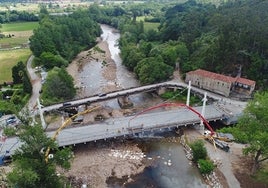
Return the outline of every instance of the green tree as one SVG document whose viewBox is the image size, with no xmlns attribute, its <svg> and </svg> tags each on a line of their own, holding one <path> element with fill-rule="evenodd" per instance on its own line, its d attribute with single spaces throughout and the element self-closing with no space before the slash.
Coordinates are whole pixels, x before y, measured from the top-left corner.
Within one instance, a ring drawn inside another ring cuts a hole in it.
<svg viewBox="0 0 268 188">
<path fill-rule="evenodd" d="M 13 67 L 12 68 L 12 76 L 14 84 L 24 83 L 23 82 L 23 80 L 25 69 L 26 68 L 22 61 L 21 61 L 17 63 L 18 64 Z"/>
<path fill-rule="evenodd" d="M 202 140 L 198 140 L 190 144 L 190 148 L 192 149 L 193 153 L 193 160 L 194 162 L 198 162 L 198 160 L 202 159 L 206 159 L 207 157 L 207 151 Z"/>
<path fill-rule="evenodd" d="M 23 74 L 24 74 L 23 79 L 23 91 L 26 93 L 31 94 L 32 92 L 32 85 L 28 75 L 26 72 L 26 69 Z"/>
<path fill-rule="evenodd" d="M 138 62 L 138 63 L 134 70 L 139 79 L 142 84 L 150 84 L 159 82 L 164 81 L 171 77 L 173 72 L 173 68 L 170 66 L 164 63 L 161 57 L 157 56 L 159 57 L 152 57 L 146 58 Z"/>
<path fill-rule="evenodd" d="M 203 174 L 209 174 L 213 171 L 215 167 L 212 161 L 203 159 L 199 159 L 198 161 L 199 169 L 202 175 Z"/>
<path fill-rule="evenodd" d="M 69 75 L 65 69 L 66 68 L 62 68 L 54 67 L 50 72 L 49 70 L 46 80 L 45 84 L 43 86 L 42 98 L 47 102 L 44 102 L 49 104 L 61 101 L 72 99 L 75 95 L 76 91 L 74 87 L 73 78 Z"/>
<path fill-rule="evenodd" d="M 162 51 L 161 55 L 165 64 L 169 65 L 173 67 L 175 67 L 176 59 L 177 61 L 178 56 L 176 52 L 176 47 L 170 45 L 166 45 L 164 49 L 162 49 Z"/>
<path fill-rule="evenodd" d="M 12 68 L 12 72 L 13 82 L 16 84 L 21 84 L 22 82 L 23 86 L 23 90 L 26 94 L 27 93 L 31 94 L 32 90 L 32 86 L 30 80 L 26 71 L 26 68 L 22 61 L 21 61 L 16 64 L 18 65 L 16 65 Z"/>
<path fill-rule="evenodd" d="M 145 56 L 142 52 L 141 53 L 139 49 L 133 46 L 128 46 L 125 50 L 125 55 L 123 59 L 123 64 L 130 70 L 134 70 L 134 69 L 137 65 L 139 61 L 141 61 L 144 57 L 145 59 Z"/>
<path fill-rule="evenodd" d="M 18 150 L 16 150 L 12 158 L 14 167 L 12 171 L 7 176 L 10 187 L 21 187 L 34 188 L 38 187 L 42 188 L 46 188 L 63 187 L 63 177 L 58 176 L 56 172 L 56 167 L 58 166 L 66 169 L 70 168 L 70 161 L 73 156 L 71 152 L 70 148 L 66 148 L 59 150 L 57 145 L 52 139 L 47 137 L 47 136 L 40 125 L 34 126 L 23 126 L 22 130 L 19 135 L 19 138 L 22 144 Z M 45 161 L 45 157 L 44 150 L 49 147 L 54 151 L 54 157 L 47 162 Z"/>
<path fill-rule="evenodd" d="M 263 93 L 256 93 L 253 100 L 249 102 L 245 110 L 243 116 L 239 120 L 238 125 L 234 129 L 233 134 L 234 132 L 234 137 L 240 139 L 238 140 L 249 144 L 243 149 L 244 154 L 253 156 L 253 162 L 252 173 L 255 173 L 260 167 L 261 162 L 266 161 L 268 158 L 268 113 L 267 115 L 268 109 L 268 91 Z"/>
<path fill-rule="evenodd" d="M 51 69 L 56 66 L 59 67 L 63 66 L 67 66 L 69 62 L 64 59 L 59 55 L 54 55 L 53 53 L 49 52 L 43 52 L 40 57 L 41 63 L 46 67 L 44 68 Z"/>
</svg>

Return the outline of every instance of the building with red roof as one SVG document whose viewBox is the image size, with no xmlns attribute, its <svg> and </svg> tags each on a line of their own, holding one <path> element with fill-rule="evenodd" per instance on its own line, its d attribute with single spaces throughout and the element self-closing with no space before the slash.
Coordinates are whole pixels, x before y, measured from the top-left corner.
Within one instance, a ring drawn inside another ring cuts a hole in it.
<svg viewBox="0 0 268 188">
<path fill-rule="evenodd" d="M 238 77 L 234 78 L 234 77 L 224 75 L 215 73 L 200 69 L 197 69 L 197 70 L 186 73 L 186 77 L 185 81 L 187 82 L 191 81 L 191 84 L 200 88 L 214 92 L 223 95 L 227 97 L 229 96 L 231 92 L 236 92 L 236 93 L 245 95 L 250 96 L 254 90 L 255 88 L 255 81 L 244 78 Z"/>
</svg>

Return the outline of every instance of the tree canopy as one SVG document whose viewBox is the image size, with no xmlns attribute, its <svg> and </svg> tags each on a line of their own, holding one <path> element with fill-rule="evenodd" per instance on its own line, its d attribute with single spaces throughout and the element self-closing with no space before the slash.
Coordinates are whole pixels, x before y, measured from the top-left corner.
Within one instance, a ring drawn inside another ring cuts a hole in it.
<svg viewBox="0 0 268 188">
<path fill-rule="evenodd" d="M 22 61 L 21 61 L 16 64 L 18 65 L 15 65 L 12 69 L 12 75 L 14 84 L 23 84 L 23 91 L 26 93 L 31 94 L 32 92 L 32 86 L 29 78 L 27 72 L 26 67 L 23 63 Z"/>
<path fill-rule="evenodd" d="M 42 188 L 46 188 L 63 187 L 64 182 L 61 176 L 57 175 L 56 166 L 59 166 L 65 169 L 70 168 L 70 160 L 72 157 L 71 149 L 67 148 L 60 150 L 57 145 L 52 139 L 47 137 L 47 136 L 40 125 L 34 126 L 24 126 L 20 132 L 19 139 L 22 143 L 19 149 L 14 152 L 16 153 L 12 156 L 13 164 L 13 170 L 7 176 L 10 186 L 15 187 L 21 187 L 34 188 L 38 187 Z M 47 147 L 53 148 L 54 156 L 46 163 L 44 153 Z"/>
<path fill-rule="evenodd" d="M 263 93 L 256 93 L 253 100 L 249 102 L 244 112 L 243 116 L 239 119 L 238 124 L 233 128 L 225 128 L 224 131 L 232 132 L 234 136 L 238 141 L 243 143 L 247 143 L 247 147 L 243 150 L 246 155 L 253 155 L 254 164 L 252 170 L 254 174 L 258 168 L 259 169 L 261 162 L 262 162 L 268 159 L 268 113 L 267 115 L 268 109 L 268 92 Z"/>
<path fill-rule="evenodd" d="M 37 21 L 39 20 L 38 16 L 37 16 L 33 13 L 28 12 L 24 11 L 8 10 L 10 11 L 0 11 L 0 24 L 3 23 L 15 22 L 22 21 Z"/>
<path fill-rule="evenodd" d="M 183 73 L 200 68 L 217 73 L 236 76 L 240 67 L 242 67 L 242 77 L 248 78 L 256 81 L 257 85 L 256 89 L 266 89 L 268 86 L 268 74 L 266 74 L 268 66 L 267 37 L 267 32 L 268 2 L 260 0 L 228 1 L 212 1 L 216 4 L 206 3 L 211 1 L 205 1 L 201 0 L 197 1 L 192 0 L 184 3 L 169 4 L 149 3 L 145 3 L 141 5 L 135 5 L 111 7 L 108 6 L 100 7 L 96 5 L 93 8 L 95 13 L 100 16 L 95 18 L 101 23 L 105 23 L 113 26 L 119 29 L 121 33 L 121 37 L 119 43 L 122 54 L 123 63 L 132 71 L 141 59 L 154 56 L 149 51 L 159 52 L 164 62 L 174 68 L 174 64 L 178 63 L 182 72 Z M 159 22 L 159 27 L 154 29 L 145 28 L 149 21 L 154 22 Z M 171 41 L 180 45 L 180 53 L 173 47 Z M 146 46 L 151 48 L 144 48 L 144 43 L 148 43 Z M 146 17 L 143 19 L 138 19 L 138 17 Z M 162 48 L 163 44 L 166 47 Z"/>
<path fill-rule="evenodd" d="M 41 97 L 49 104 L 50 104 L 71 99 L 75 96 L 76 91 L 74 87 L 73 78 L 69 75 L 65 69 L 66 68 L 61 68 L 55 67 L 50 71 L 49 71 L 45 82 L 43 86 L 43 91 Z"/>
<path fill-rule="evenodd" d="M 96 37 L 100 36 L 101 30 L 99 25 L 91 18 L 89 13 L 85 11 L 77 11 L 70 15 L 62 16 L 51 16 L 45 15 L 40 22 L 39 28 L 35 30 L 33 35 L 30 39 L 30 48 L 33 53 L 35 57 L 40 58 L 40 64 L 44 65 L 49 68 L 53 68 L 55 66 L 61 67 L 62 66 L 66 66 L 66 62 L 70 62 L 79 52 L 85 49 L 92 47 L 96 42 Z M 46 60 L 42 59 L 45 58 Z"/>
</svg>

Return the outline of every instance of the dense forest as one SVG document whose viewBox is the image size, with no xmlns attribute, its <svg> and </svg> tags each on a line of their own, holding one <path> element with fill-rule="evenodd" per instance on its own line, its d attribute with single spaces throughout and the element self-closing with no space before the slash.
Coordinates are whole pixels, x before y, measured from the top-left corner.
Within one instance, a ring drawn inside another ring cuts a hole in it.
<svg viewBox="0 0 268 188">
<path fill-rule="evenodd" d="M 44 15 L 41 21 L 38 29 L 34 30 L 34 35 L 30 39 L 30 48 L 35 56 L 37 61 L 48 69 L 51 69 L 56 66 L 59 67 L 63 66 L 67 66 L 70 61 L 81 51 L 91 47 L 96 44 L 96 37 L 100 35 L 101 31 L 100 27 L 90 16 L 87 12 L 83 11 L 78 11 L 68 16 L 54 16 Z"/>
<path fill-rule="evenodd" d="M 267 59 L 268 53 L 268 38 L 266 37 L 268 33 L 268 12 L 266 11 L 268 7 L 268 1 L 254 0 L 237 1 L 226 3 L 218 7 L 212 4 L 201 4 L 191 0 L 185 3 L 175 5 L 161 6 L 156 3 L 153 5 L 146 4 L 131 6 L 122 6 L 103 8 L 104 7 L 91 6 L 89 10 L 94 12 L 96 20 L 101 23 L 105 23 L 117 28 L 121 31 L 120 45 L 123 62 L 129 69 L 134 71 L 143 84 L 153 83 L 169 79 L 174 69 L 179 66 L 183 73 L 199 68 L 227 75 L 236 76 L 239 68 L 242 67 L 242 76 L 257 81 L 257 87 L 264 90 L 268 85 L 268 63 Z M 144 30 L 144 22 L 136 19 L 141 16 L 145 16 L 145 22 L 160 22 L 160 24 L 157 30 Z"/>
<path fill-rule="evenodd" d="M 79 51 L 94 44 L 95 38 L 100 35 L 100 29 L 96 22 L 110 25 L 120 30 L 121 37 L 119 42 L 123 63 L 129 70 L 134 71 L 142 84 L 149 84 L 164 81 L 171 78 L 173 72 L 176 68 L 180 68 L 183 73 L 200 68 L 227 75 L 236 76 L 238 72 L 238 69 L 242 67 L 242 76 L 257 81 L 257 89 L 266 89 L 268 86 L 268 50 L 268 35 L 268 1 L 256 0 L 244 0 L 230 1 L 219 6 L 209 3 L 198 3 L 194 0 L 190 0 L 185 3 L 177 4 L 170 3 L 164 5 L 160 3 L 127 4 L 120 4 L 112 6 L 98 6 L 98 4 L 93 4 L 85 11 L 76 12 L 72 15 L 60 17 L 47 17 L 40 22 L 40 29 L 36 31 L 34 35 L 31 39 L 31 49 L 36 57 L 42 57 L 39 61 L 47 61 L 52 55 L 57 58 L 46 67 L 51 68 L 54 66 L 65 65 L 74 58 Z M 146 23 L 159 23 L 158 29 L 146 29 Z M 139 17 L 144 17 L 144 20 L 138 20 Z"/>
<path fill-rule="evenodd" d="M 10 11 L 4 11 L 0 12 L 0 24 L 3 23 L 15 22 L 20 21 L 37 21 L 39 20 L 38 16 L 35 15 L 35 14 L 24 11 L 19 11 L 14 10 Z"/>
</svg>

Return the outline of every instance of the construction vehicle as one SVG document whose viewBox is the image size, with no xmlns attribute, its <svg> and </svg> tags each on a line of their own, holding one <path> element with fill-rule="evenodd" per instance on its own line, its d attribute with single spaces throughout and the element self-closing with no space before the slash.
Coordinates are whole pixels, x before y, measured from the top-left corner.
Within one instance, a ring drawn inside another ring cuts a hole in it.
<svg viewBox="0 0 268 188">
<path fill-rule="evenodd" d="M 204 138 L 213 144 L 217 147 L 227 152 L 228 152 L 230 148 L 229 147 L 228 143 L 226 142 L 229 142 L 233 140 L 234 139 L 232 135 L 228 133 L 228 134 L 223 133 L 219 133 L 215 132 L 212 137 L 210 131 L 206 130 L 205 132 L 204 130 Z"/>
</svg>

